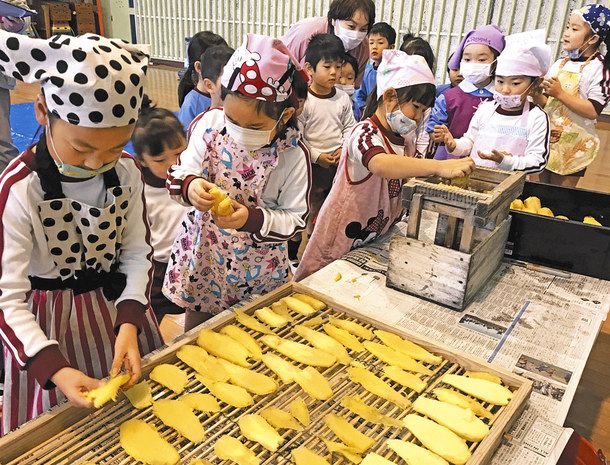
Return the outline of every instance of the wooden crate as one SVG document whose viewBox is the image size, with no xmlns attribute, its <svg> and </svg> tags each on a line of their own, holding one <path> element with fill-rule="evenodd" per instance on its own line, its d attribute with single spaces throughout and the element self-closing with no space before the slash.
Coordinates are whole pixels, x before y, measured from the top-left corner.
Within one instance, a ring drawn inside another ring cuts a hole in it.
<svg viewBox="0 0 610 465">
<path fill-rule="evenodd" d="M 302 432 L 281 430 L 284 442 L 276 453 L 270 453 L 254 442 L 246 441 L 246 445 L 254 451 L 265 465 L 291 464 L 289 457 L 293 448 L 304 445 L 322 454 L 326 451 L 320 438 L 333 439 L 332 433 L 324 424 L 324 415 L 332 412 L 347 418 L 354 427 L 376 440 L 370 451 L 374 451 L 396 462 L 398 457 L 385 445 L 386 439 L 395 438 L 416 442 L 415 438 L 405 429 L 365 422 L 351 415 L 338 401 L 345 395 L 360 395 L 369 405 L 373 405 L 387 414 L 399 419 L 412 412 L 410 408 L 403 409 L 369 393 L 346 378 L 345 366 L 337 364 L 322 371 L 333 387 L 333 397 L 326 401 L 318 401 L 306 396 L 297 384 L 281 384 L 273 395 L 256 396 L 254 406 L 238 409 L 224 405 L 220 412 L 209 416 L 199 415 L 208 436 L 202 444 L 194 445 L 178 435 L 173 429 L 164 426 L 153 416 L 151 408 L 136 410 L 123 398 L 96 411 L 77 408 L 67 404 L 62 405 L 26 424 L 16 431 L 0 439 L 0 463 L 7 465 L 33 465 L 37 464 L 72 465 L 91 460 L 98 465 L 107 464 L 136 464 L 121 448 L 118 439 L 118 427 L 125 419 L 140 418 L 155 426 L 163 437 L 179 450 L 183 465 L 195 458 L 206 458 L 220 464 L 213 452 L 213 444 L 220 435 L 229 434 L 237 438 L 240 434 L 236 421 L 241 415 L 258 412 L 263 408 L 271 406 L 287 409 L 287 403 L 298 397 L 303 398 L 309 406 L 312 424 Z M 466 370 L 485 371 L 498 375 L 514 394 L 510 403 L 505 407 L 483 404 L 493 416 L 487 421 L 491 432 L 481 443 L 468 443 L 473 454 L 466 465 L 482 465 L 487 463 L 500 443 L 503 435 L 524 409 L 532 387 L 531 381 L 414 333 L 389 326 L 364 316 L 326 296 L 297 283 L 290 283 L 244 307 L 244 311 L 249 314 L 295 292 L 305 293 L 324 301 L 328 307 L 309 318 L 292 312 L 293 323 L 275 331 L 279 336 L 300 340 L 292 331 L 292 325 L 301 323 L 313 317 L 333 315 L 360 322 L 371 329 L 383 329 L 401 335 L 443 357 L 442 364 L 428 367 L 434 372 L 425 378 L 427 388 L 422 395 L 443 384 L 441 378 L 444 373 L 462 373 Z M 153 367 L 161 363 L 174 363 L 189 373 L 190 379 L 186 392 L 205 392 L 205 388 L 193 379 L 193 371 L 177 359 L 176 352 L 181 346 L 196 341 L 200 327 L 180 337 L 169 346 L 149 355 L 144 361 L 143 376 L 146 377 Z M 379 372 L 383 365 L 368 352 L 355 353 L 350 350 L 350 355 L 374 372 Z M 226 312 L 201 325 L 216 329 L 235 322 L 233 313 Z M 153 389 L 154 399 L 179 397 L 156 384 Z M 397 391 L 413 400 L 418 394 L 408 389 L 394 387 Z M 252 368 L 266 374 L 273 374 L 259 361 Z M 350 463 L 341 457 L 333 457 L 333 465 Z M 257 339 L 262 335 L 248 330 Z M 312 328 L 320 329 L 320 322 Z"/>
<path fill-rule="evenodd" d="M 389 250 L 389 262 L 386 282 L 387 286 L 461 311 L 468 305 L 498 267 L 503 257 L 511 221 L 510 216 L 496 227 L 490 235 L 477 244 L 472 253 L 466 253 L 439 245 L 426 243 L 417 239 L 397 235 L 391 238 Z"/>
</svg>

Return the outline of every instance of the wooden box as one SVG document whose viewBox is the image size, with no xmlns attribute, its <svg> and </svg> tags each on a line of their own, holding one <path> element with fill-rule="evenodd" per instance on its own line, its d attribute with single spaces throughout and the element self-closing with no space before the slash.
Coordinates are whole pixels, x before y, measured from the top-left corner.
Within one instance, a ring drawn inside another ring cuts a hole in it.
<svg viewBox="0 0 610 465">
<path fill-rule="evenodd" d="M 98 465 L 123 465 L 140 463 L 130 458 L 120 446 L 118 431 L 120 424 L 128 419 L 139 418 L 154 426 L 180 453 L 182 464 L 187 464 L 200 457 L 220 464 L 212 449 L 219 436 L 227 434 L 239 439 L 256 454 L 262 465 L 291 464 L 290 450 L 303 445 L 322 455 L 328 455 L 322 439 L 338 440 L 324 423 L 325 414 L 334 413 L 345 418 L 362 433 L 376 440 L 368 452 L 377 452 L 398 464 L 399 460 L 386 444 L 386 439 L 399 438 L 406 441 L 418 442 L 406 428 L 367 422 L 349 412 L 340 402 L 343 397 L 357 395 L 384 414 L 400 420 L 412 412 L 411 407 L 402 408 L 370 393 L 348 379 L 345 366 L 337 363 L 328 368 L 318 369 L 332 386 L 333 396 L 326 401 L 316 400 L 309 396 L 295 383 L 278 383 L 278 390 L 266 396 L 255 396 L 253 405 L 240 409 L 223 404 L 220 413 L 198 415 L 206 431 L 206 439 L 200 444 L 192 444 L 154 417 L 151 407 L 136 411 L 123 397 L 95 411 L 77 408 L 64 404 L 26 424 L 16 431 L 0 439 L 0 462 L 4 465 L 72 465 L 90 461 Z M 524 409 L 532 387 L 531 381 L 414 333 L 386 325 L 362 315 L 298 283 L 291 283 L 243 307 L 244 312 L 249 314 L 295 292 L 307 294 L 325 302 L 328 306 L 309 317 L 290 311 L 292 320 L 287 326 L 273 329 L 276 335 L 292 340 L 304 342 L 293 330 L 294 325 L 308 322 L 313 329 L 321 330 L 322 322 L 314 319 L 333 316 L 359 322 L 370 329 L 381 329 L 399 334 L 441 356 L 443 361 L 436 365 L 425 364 L 432 373 L 425 376 L 426 388 L 421 395 L 428 395 L 432 389 L 443 386 L 442 376 L 447 373 L 461 374 L 466 370 L 483 371 L 498 375 L 514 395 L 507 406 L 481 404 L 488 412 L 490 418 L 484 420 L 490 427 L 490 434 L 478 443 L 467 443 L 472 453 L 467 465 L 486 465 L 508 429 Z M 280 430 L 284 442 L 274 454 L 242 436 L 236 421 L 241 415 L 254 413 L 271 406 L 288 410 L 288 403 L 299 397 L 307 403 L 312 422 L 304 431 Z M 161 363 L 173 363 L 188 372 L 190 379 L 185 392 L 208 392 L 195 378 L 193 370 L 176 358 L 176 351 L 182 346 L 196 341 L 200 327 L 182 336 L 170 345 L 148 356 L 143 365 L 143 378 L 147 377 L 153 367 Z M 251 330 L 236 322 L 234 313 L 226 312 L 201 325 L 216 329 L 234 323 L 250 333 L 255 339 L 260 340 L 262 333 Z M 348 355 L 381 377 L 384 364 L 367 351 L 355 352 L 350 350 Z M 180 397 L 151 380 L 153 399 Z M 392 382 L 393 390 L 412 400 L 419 394 Z M 253 362 L 252 370 L 277 378 L 262 362 Z M 349 464 L 342 456 L 333 453 L 332 464 Z M 265 353 L 272 350 L 261 344 Z M 292 362 L 302 368 L 306 366 Z"/>
</svg>

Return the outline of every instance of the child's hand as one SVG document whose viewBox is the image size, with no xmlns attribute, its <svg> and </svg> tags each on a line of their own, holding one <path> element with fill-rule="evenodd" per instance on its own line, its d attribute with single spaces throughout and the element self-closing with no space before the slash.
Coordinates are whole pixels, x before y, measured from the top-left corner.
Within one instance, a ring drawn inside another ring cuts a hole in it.
<svg viewBox="0 0 610 465">
<path fill-rule="evenodd" d="M 444 143 L 448 151 L 451 152 L 455 149 L 456 145 L 453 137 L 447 126 L 443 125 L 435 125 L 432 135 L 435 142 L 440 142 Z"/>
<path fill-rule="evenodd" d="M 466 176 L 470 174 L 475 169 L 475 164 L 472 158 L 466 157 L 467 158 L 438 161 L 438 166 L 436 171 L 436 175 L 448 179 Z"/>
<path fill-rule="evenodd" d="M 561 98 L 560 97 L 563 92 L 563 88 L 559 80 L 555 77 L 551 77 L 543 80 L 542 87 L 547 95 L 557 98 Z"/>
<path fill-rule="evenodd" d="M 336 167 L 339 163 L 342 151 L 342 147 L 338 147 L 333 153 L 334 160 L 334 164 Z"/>
<path fill-rule="evenodd" d="M 55 373 L 50 379 L 64 395 L 75 405 L 81 407 L 92 407 L 92 402 L 83 396 L 83 392 L 89 391 L 99 387 L 103 384 L 102 381 L 89 377 L 80 371 L 69 367 L 64 367 Z"/>
<path fill-rule="evenodd" d="M 335 154 L 333 153 L 321 153 L 316 163 L 325 168 L 330 168 L 330 167 L 335 165 L 336 164 L 335 159 Z"/>
<path fill-rule="evenodd" d="M 137 382 L 141 375 L 141 358 L 138 345 L 137 332 L 137 327 L 130 323 L 123 323 L 120 327 L 115 343 L 114 349 L 114 357 L 110 374 L 111 376 L 115 376 L 120 372 L 122 367 L 124 367 L 124 371 L 131 374 L 129 382 L 125 384 L 124 388 L 129 388 Z"/>
<path fill-rule="evenodd" d="M 205 212 L 210 210 L 214 204 L 214 197 L 207 192 L 212 188 L 216 186 L 215 185 L 201 178 L 197 178 L 190 182 L 188 189 L 188 201 L 198 210 Z"/>
<path fill-rule="evenodd" d="M 243 227 L 246 223 L 248 219 L 249 215 L 249 211 L 247 207 L 232 199 L 232 204 L 234 209 L 234 213 L 228 216 L 219 216 L 212 214 L 215 223 L 219 228 L 226 229 L 232 229 L 237 230 Z"/>
<path fill-rule="evenodd" d="M 487 152 L 477 151 L 480 158 L 482 159 L 489 160 L 493 161 L 497 163 L 501 163 L 504 159 L 505 156 L 509 156 L 513 155 L 510 152 L 506 151 L 499 151 L 494 149 L 490 152 Z"/>
</svg>

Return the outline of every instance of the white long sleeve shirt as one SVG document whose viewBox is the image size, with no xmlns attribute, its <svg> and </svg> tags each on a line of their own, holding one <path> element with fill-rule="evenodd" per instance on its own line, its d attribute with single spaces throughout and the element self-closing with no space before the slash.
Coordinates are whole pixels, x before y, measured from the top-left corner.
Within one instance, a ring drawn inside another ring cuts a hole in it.
<svg viewBox="0 0 610 465">
<path fill-rule="evenodd" d="M 312 163 L 316 163 L 321 153 L 332 153 L 341 147 L 356 123 L 353 114 L 351 97 L 342 90 L 334 88 L 332 92 L 325 96 L 321 96 L 310 90 L 305 103 L 303 111 L 299 118 L 303 131 L 303 141 L 309 149 Z"/>
<path fill-rule="evenodd" d="M 487 131 L 507 137 L 525 135 L 527 143 L 524 153 L 514 154 L 505 157 L 501 163 L 497 164 L 497 168 L 507 170 L 519 170 L 531 173 L 541 171 L 547 164 L 549 153 L 549 146 L 550 126 L 547 114 L 539 107 L 531 103 L 525 127 L 521 127 L 522 112 L 508 112 L 496 106 L 494 100 L 480 103 L 471 121 L 468 130 L 461 138 L 455 139 L 456 147 L 450 154 L 461 156 L 471 156 L 476 162 L 480 161 L 477 151 L 476 142 L 483 127 Z M 506 150 L 498 145 L 495 149 L 499 151 Z M 527 134 L 522 134 L 523 130 Z"/>
<path fill-rule="evenodd" d="M 309 194 L 311 187 L 311 174 L 308 150 L 299 139 L 298 144 L 277 151 L 278 162 L 267 178 L 257 205 L 249 208 L 250 215 L 247 223 L 242 230 L 252 233 L 253 240 L 260 242 L 283 242 L 305 228 L 309 211 Z M 212 109 L 198 117 L 192 124 L 188 147 L 179 157 L 179 164 L 171 167 L 167 182 L 167 186 L 173 199 L 184 205 L 190 206 L 187 195 L 189 182 L 194 178 L 203 176 L 203 167 L 207 149 L 204 135 L 210 131 L 222 131 L 226 125 L 223 109 Z M 259 150 L 271 150 L 266 147 Z"/>
</svg>

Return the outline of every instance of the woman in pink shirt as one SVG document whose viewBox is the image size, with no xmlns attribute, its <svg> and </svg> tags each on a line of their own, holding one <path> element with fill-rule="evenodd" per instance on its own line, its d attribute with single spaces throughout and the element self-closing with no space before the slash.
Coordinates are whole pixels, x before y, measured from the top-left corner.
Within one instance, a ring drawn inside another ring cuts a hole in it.
<svg viewBox="0 0 610 465">
<path fill-rule="evenodd" d="M 293 25 L 282 39 L 286 46 L 299 61 L 304 65 L 305 52 L 311 37 L 319 33 L 327 33 L 334 34 L 342 40 L 346 51 L 357 59 L 359 67 L 358 76 L 355 83 L 356 87 L 360 85 L 369 56 L 369 50 L 368 43 L 364 40 L 375 21 L 375 3 L 371 0 L 332 0 L 326 17 L 315 17 L 302 20 Z"/>
</svg>

